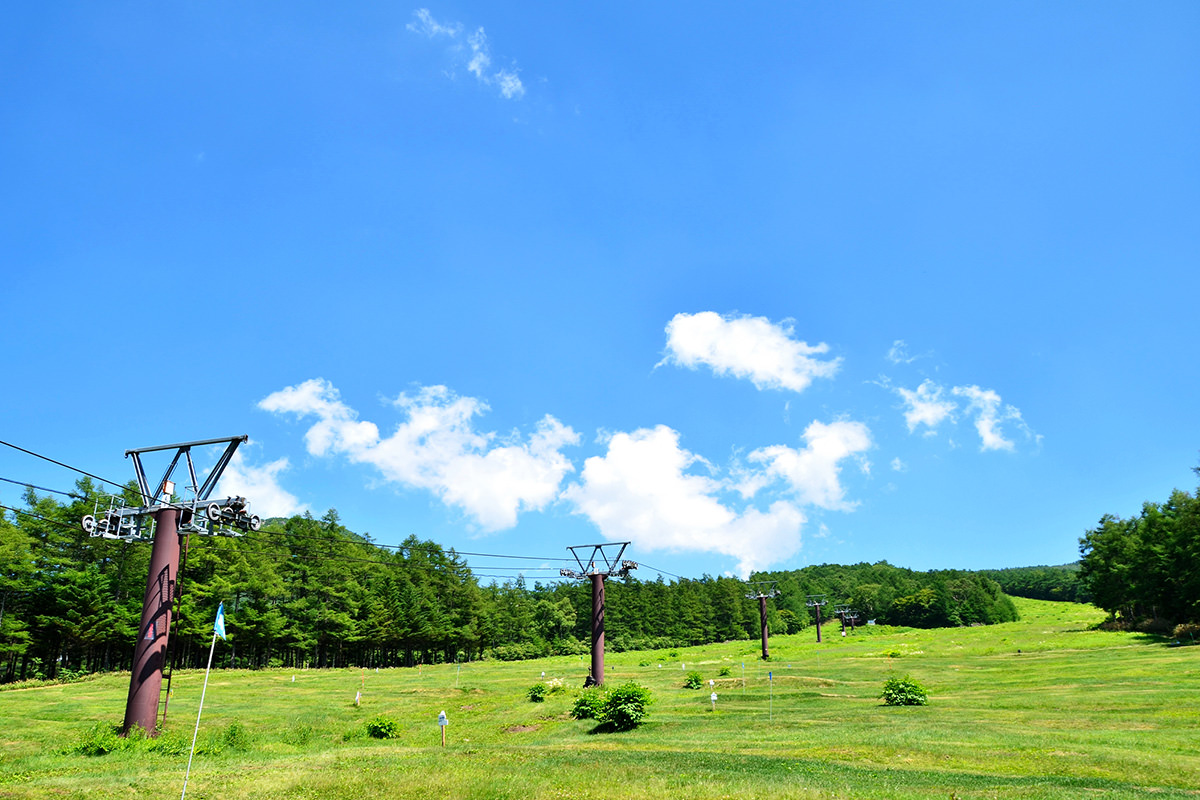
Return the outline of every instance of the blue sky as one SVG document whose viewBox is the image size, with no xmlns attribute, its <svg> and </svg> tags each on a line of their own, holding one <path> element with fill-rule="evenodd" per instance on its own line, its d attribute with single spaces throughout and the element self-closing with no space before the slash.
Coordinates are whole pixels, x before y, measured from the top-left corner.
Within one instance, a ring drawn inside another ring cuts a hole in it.
<svg viewBox="0 0 1200 800">
<path fill-rule="evenodd" d="M 1074 561 L 1079 537 L 1106 512 L 1125 516 L 1194 482 L 1200 447 L 1196 253 L 1200 252 L 1200 7 L 1190 3 L 980 3 L 689 5 L 449 4 L 177 3 L 31 4 L 9 12 L 0 35 L 0 242 L 3 260 L 0 438 L 107 477 L 133 477 L 125 449 L 249 433 L 223 489 L 245 493 L 261 515 L 337 509 L 345 525 L 390 545 L 412 534 L 470 551 L 562 558 L 568 545 L 631 539 L 628 557 L 684 577 L 884 559 L 913 569 L 1003 567 Z M 0 476 L 68 489 L 76 475 L 0 447 Z M 0 503 L 17 504 L 20 490 L 2 484 Z"/>
</svg>

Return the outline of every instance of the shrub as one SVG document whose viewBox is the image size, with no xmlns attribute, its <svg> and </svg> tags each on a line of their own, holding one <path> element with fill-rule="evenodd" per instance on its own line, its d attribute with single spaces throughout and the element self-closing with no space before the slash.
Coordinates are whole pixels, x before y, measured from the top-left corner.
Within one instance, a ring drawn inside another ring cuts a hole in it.
<svg viewBox="0 0 1200 800">
<path fill-rule="evenodd" d="M 1200 634 L 1200 624 L 1190 623 L 1176 625 L 1171 634 L 1178 640 L 1182 640 L 1187 639 L 1194 642 L 1197 634 Z"/>
<path fill-rule="evenodd" d="M 364 724 L 369 735 L 374 738 L 387 739 L 396 738 L 400 732 L 400 727 L 398 722 L 392 718 L 384 715 L 378 715 Z"/>
<path fill-rule="evenodd" d="M 726 666 L 722 666 L 719 671 L 718 674 L 719 677 L 728 677 L 731 675 L 731 671 L 730 667 Z"/>
<path fill-rule="evenodd" d="M 683 683 L 683 687 L 689 689 L 700 689 L 704 683 L 701 674 L 696 671 L 689 671 L 686 675 Z"/>
<path fill-rule="evenodd" d="M 549 690 L 546 684 L 542 682 L 538 682 L 529 688 L 526 693 L 529 700 L 533 702 L 543 702 Z"/>
<path fill-rule="evenodd" d="M 222 745 L 232 750 L 240 751 L 244 751 L 248 749 L 250 744 L 249 735 L 243 725 L 238 721 L 234 719 L 222 733 Z"/>
<path fill-rule="evenodd" d="M 101 756 L 124 748 L 129 745 L 127 741 L 119 736 L 120 727 L 97 722 L 84 732 L 77 743 L 64 749 L 64 751 L 89 756 Z"/>
<path fill-rule="evenodd" d="M 925 705 L 927 701 L 928 690 L 923 685 L 906 675 L 902 678 L 892 677 L 885 681 L 882 692 L 880 696 L 886 705 Z"/>
<path fill-rule="evenodd" d="M 311 724 L 298 722 L 294 722 L 284 730 L 282 737 L 283 741 L 288 744 L 300 746 L 308 744 L 313 738 L 315 731 Z"/>
<path fill-rule="evenodd" d="M 630 681 L 609 691 L 605 699 L 599 720 L 617 731 L 630 730 L 640 725 L 648 714 L 648 707 L 653 702 L 649 689 Z"/>
<path fill-rule="evenodd" d="M 566 687 L 561 678 L 554 678 L 546 682 L 547 687 L 549 694 L 557 694 L 566 691 Z"/>
<path fill-rule="evenodd" d="M 574 701 L 570 714 L 576 720 L 590 719 L 598 719 L 601 715 L 606 697 L 604 690 L 599 687 L 590 687 L 581 691 Z"/>
</svg>

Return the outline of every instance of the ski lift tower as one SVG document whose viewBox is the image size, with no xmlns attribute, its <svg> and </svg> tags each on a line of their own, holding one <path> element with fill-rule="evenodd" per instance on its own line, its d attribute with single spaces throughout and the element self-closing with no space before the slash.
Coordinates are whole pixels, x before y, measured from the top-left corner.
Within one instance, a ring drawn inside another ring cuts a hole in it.
<svg viewBox="0 0 1200 800">
<path fill-rule="evenodd" d="M 580 580 L 587 578 L 592 582 L 592 611 L 591 630 L 592 634 L 591 677 L 593 683 L 601 686 L 604 682 L 604 651 L 605 579 L 609 577 L 622 577 L 639 566 L 634 562 L 621 558 L 630 541 L 603 544 L 572 546 L 567 548 L 575 559 L 579 567 L 579 571 L 564 568 L 559 571 L 562 576 Z"/>
<path fill-rule="evenodd" d="M 815 610 L 816 624 L 816 642 L 821 643 L 821 607 L 827 604 L 826 596 L 823 594 L 806 595 L 806 605 Z"/>
<path fill-rule="evenodd" d="M 747 599 L 757 599 L 759 603 L 761 626 L 761 633 L 762 655 L 763 660 L 769 659 L 769 649 L 768 642 L 769 636 L 767 612 L 767 600 L 780 594 L 776 587 L 778 581 L 761 581 L 747 584 L 751 587 L 751 592 L 745 595 Z"/>
<path fill-rule="evenodd" d="M 82 517 L 81 526 L 89 536 L 130 542 L 153 541 L 149 573 L 135 650 L 123 728 L 125 734 L 138 725 L 150 736 L 155 735 L 172 613 L 172 602 L 178 598 L 178 574 L 183 533 L 241 536 L 246 531 L 258 531 L 262 521 L 248 512 L 249 505 L 245 497 L 230 497 L 221 502 L 207 502 L 237 448 L 249 438 L 245 436 L 205 440 L 129 450 L 124 454 L 133 460 L 142 506 L 129 506 L 117 496 L 96 503 L 93 514 Z M 174 450 L 175 454 L 161 479 L 152 486 L 148 484 L 142 462 L 143 454 Z M 225 450 L 200 484 L 191 453 L 193 448 L 225 444 Z M 170 479 L 181 459 L 186 463 L 191 483 L 184 487 L 191 500 L 175 500 L 175 483 Z"/>
</svg>

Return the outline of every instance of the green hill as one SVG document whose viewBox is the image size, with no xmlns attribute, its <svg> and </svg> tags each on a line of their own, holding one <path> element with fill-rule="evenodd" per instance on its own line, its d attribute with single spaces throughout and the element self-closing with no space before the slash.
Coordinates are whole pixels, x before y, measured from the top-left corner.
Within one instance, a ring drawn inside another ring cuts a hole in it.
<svg viewBox="0 0 1200 800">
<path fill-rule="evenodd" d="M 1200 650 L 1141 634 L 1093 630 L 1105 613 L 1089 606 L 1017 599 L 1020 622 L 935 630 L 872 626 L 816 644 L 812 631 L 772 638 L 772 661 L 757 660 L 757 642 L 743 641 L 662 651 L 610 653 L 608 683 L 633 680 L 651 688 L 655 698 L 647 724 L 623 734 L 594 733 L 592 723 L 570 719 L 571 698 L 587 671 L 586 657 L 566 656 L 523 662 L 483 662 L 389 669 L 214 671 L 207 690 L 199 744 L 187 792 L 193 798 L 672 798 L 1103 798 L 1196 797 L 1200 792 L 1200 746 L 1195 735 L 1195 694 L 1200 682 Z M 204 672 L 177 672 L 166 727 L 160 739 L 101 756 L 81 755 L 78 745 L 121 720 L 129 674 L 111 674 L 80 683 L 0 691 L 0 798 L 172 796 L 181 789 Z M 885 678 L 907 673 L 930 688 L 930 703 L 923 707 L 888 708 L 877 699 Z M 368 738 L 365 724 L 380 714 L 398 722 L 397 739 Z M 525 693 L 543 674 L 565 686 L 541 703 L 530 703 Z M 447 747 L 441 748 L 436 717 L 444 709 L 450 719 Z M 702 690 L 682 689 L 684 674 L 695 669 L 705 678 Z M 710 678 L 718 695 L 715 714 L 710 703 Z"/>
</svg>

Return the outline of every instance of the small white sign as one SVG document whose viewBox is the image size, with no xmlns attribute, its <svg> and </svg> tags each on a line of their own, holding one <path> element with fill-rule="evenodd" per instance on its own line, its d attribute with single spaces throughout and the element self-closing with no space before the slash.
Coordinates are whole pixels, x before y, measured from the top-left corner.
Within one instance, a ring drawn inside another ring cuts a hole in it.
<svg viewBox="0 0 1200 800">
<path fill-rule="evenodd" d="M 441 711 L 438 716 L 438 725 L 443 727 L 448 725 L 448 719 L 445 711 Z"/>
</svg>

